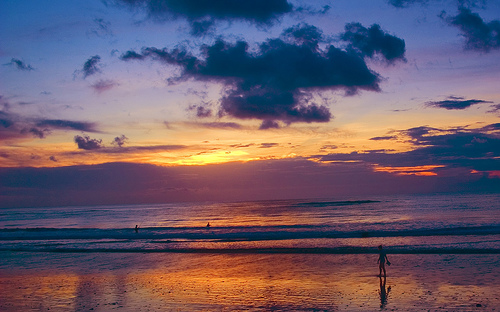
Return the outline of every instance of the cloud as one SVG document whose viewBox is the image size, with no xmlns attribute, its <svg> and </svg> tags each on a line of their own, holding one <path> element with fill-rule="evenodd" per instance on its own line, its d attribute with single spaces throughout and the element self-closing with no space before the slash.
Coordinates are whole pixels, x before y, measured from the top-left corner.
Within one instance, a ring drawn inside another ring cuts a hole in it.
<svg viewBox="0 0 500 312">
<path fill-rule="evenodd" d="M 191 126 L 197 126 L 205 128 L 214 129 L 241 129 L 242 127 L 240 124 L 232 122 L 207 122 L 203 123 L 190 123 Z"/>
<path fill-rule="evenodd" d="M 188 108 L 189 111 L 195 111 L 196 115 L 196 117 L 203 118 L 204 118 L 212 116 L 212 110 L 202 105 L 193 105 Z"/>
<path fill-rule="evenodd" d="M 286 41 L 290 42 L 290 41 L 294 42 L 299 45 L 304 45 L 309 46 L 314 49 L 317 47 L 320 42 L 325 42 L 323 34 L 321 30 L 315 26 L 302 23 L 291 27 L 284 30 L 281 36 Z"/>
<path fill-rule="evenodd" d="M 500 164 L 497 160 L 500 156 L 500 125 L 492 124 L 482 128 L 474 129 L 459 128 L 455 129 L 440 129 L 423 126 L 399 131 L 396 137 L 412 143 L 415 148 L 410 151 L 399 153 L 380 151 L 355 152 L 350 154 L 333 154 L 325 156 L 317 156 L 324 161 L 359 161 L 381 166 L 392 167 L 437 166 L 442 166 L 446 169 L 461 168 L 486 172 L 500 170 Z"/>
<path fill-rule="evenodd" d="M 406 61 L 405 56 L 405 41 L 392 35 L 390 35 L 381 30 L 380 26 L 376 24 L 372 25 L 370 28 L 366 28 L 359 23 L 350 23 L 345 26 L 345 32 L 341 35 L 342 40 L 349 42 L 351 50 L 353 49 L 364 56 L 372 58 L 377 54 L 383 56 L 389 63 L 393 63 L 396 61 Z"/>
<path fill-rule="evenodd" d="M 79 149 L 90 150 L 94 150 L 102 148 L 102 140 L 100 139 L 92 139 L 88 136 L 84 135 L 85 136 L 76 135 L 74 138 L 74 142 L 77 143 Z"/>
<path fill-rule="evenodd" d="M 94 21 L 94 27 L 86 33 L 89 35 L 94 35 L 101 38 L 105 38 L 112 37 L 113 33 L 111 29 L 111 23 L 101 18 L 95 18 Z"/>
<path fill-rule="evenodd" d="M 380 171 L 376 171 L 362 163 L 321 163 L 299 159 L 286 159 L 228 163 L 216 165 L 194 166 L 174 166 L 170 167 L 128 163 L 111 163 L 88 166 L 72 166 L 53 168 L 0 168 L 0 207 L 30 207 L 109 204 L 159 203 L 183 201 L 232 201 L 298 198 L 327 198 L 333 195 L 343 197 L 365 197 L 401 193 L 489 191 L 497 193 L 500 186 L 500 178 L 486 178 L 482 175 L 459 172 L 452 176 L 434 176 L 402 175 Z"/>
<path fill-rule="evenodd" d="M 16 67 L 17 69 L 25 71 L 31 71 L 35 69 L 31 66 L 32 65 L 27 64 L 21 60 L 14 58 L 12 58 L 10 62 L 4 65 L 11 65 Z"/>
<path fill-rule="evenodd" d="M 500 111 L 500 104 L 495 104 L 490 106 L 492 109 L 487 112 L 489 113 L 496 113 Z"/>
<path fill-rule="evenodd" d="M 97 128 L 95 123 L 64 120 L 41 119 L 36 122 L 36 127 L 45 127 L 51 129 L 65 129 L 82 131 L 89 132 L 98 132 Z"/>
<path fill-rule="evenodd" d="M 259 119 L 265 121 L 282 121 L 288 124 L 296 122 L 327 122 L 332 118 L 328 107 L 310 101 L 312 92 L 328 90 L 343 90 L 350 95 L 362 90 L 380 92 L 380 76 L 368 68 L 363 58 L 352 50 L 346 51 L 331 45 L 322 50 L 319 45 L 323 37 L 320 30 L 313 26 L 302 25 L 285 30 L 282 38 L 270 39 L 260 44 L 255 51 L 250 51 L 248 42 L 242 41 L 231 43 L 219 39 L 212 45 L 203 45 L 201 49 L 201 57 L 196 57 L 184 48 L 175 48 L 171 50 L 166 48 L 144 47 L 140 54 L 130 50 L 121 56 L 121 60 L 143 60 L 147 58 L 173 65 L 179 66 L 182 70 L 180 76 L 169 80 L 174 83 L 190 79 L 220 83 L 226 86 L 227 91 L 220 100 L 219 116 L 227 115 L 241 119 Z M 385 44 L 381 44 L 373 50 L 386 55 L 393 60 L 403 56 L 390 54 L 389 49 L 385 50 Z M 372 38 L 370 43 L 375 45 L 376 39 Z"/>
<path fill-rule="evenodd" d="M 388 3 L 398 8 L 405 8 L 410 6 L 414 4 L 424 4 L 428 2 L 428 0 L 389 0 Z"/>
<path fill-rule="evenodd" d="M 467 49 L 488 52 L 491 50 L 500 49 L 500 20 L 494 20 L 487 23 L 476 13 L 472 13 L 470 9 L 463 7 L 459 7 L 459 14 L 455 16 L 447 16 L 444 12 L 440 15 L 449 25 L 457 27 L 461 30 L 462 34 L 466 38 L 465 47 Z"/>
<path fill-rule="evenodd" d="M 21 130 L 21 134 L 28 133 L 32 134 L 35 137 L 37 137 L 41 139 L 45 138 L 46 134 L 47 131 L 48 133 L 48 130 L 44 129 L 33 128 L 29 128 L 29 129 L 26 128 Z"/>
<path fill-rule="evenodd" d="M 215 23 L 213 20 L 206 20 L 202 21 L 193 21 L 191 24 L 191 29 L 190 34 L 195 37 L 198 37 L 211 34 L 213 33 L 213 31 Z"/>
<path fill-rule="evenodd" d="M 65 120 L 56 119 L 28 118 L 4 111 L 0 111 L 0 140 L 23 138 L 29 136 L 39 138 L 44 138 L 55 130 L 73 130 L 91 132 L 99 132 L 95 123 Z"/>
<path fill-rule="evenodd" d="M 495 123 L 497 124 L 491 124 L 486 126 L 481 129 L 483 131 L 500 131 L 500 123 Z"/>
<path fill-rule="evenodd" d="M 142 60 L 146 58 L 147 56 L 148 55 L 143 55 L 138 53 L 134 51 L 128 51 L 126 52 L 120 56 L 120 59 L 127 61 L 130 60 Z"/>
<path fill-rule="evenodd" d="M 427 106 L 431 106 L 435 107 L 442 108 L 449 110 L 462 110 L 467 108 L 473 105 L 488 103 L 492 103 L 493 102 L 483 100 L 479 100 L 475 99 L 466 100 L 462 97 L 456 97 L 452 96 L 447 99 L 448 100 L 438 101 L 431 101 L 426 103 Z"/>
<path fill-rule="evenodd" d="M 97 93 L 101 93 L 110 90 L 119 84 L 112 80 L 100 80 L 91 85 L 91 86 Z"/>
<path fill-rule="evenodd" d="M 112 143 L 113 144 L 114 144 L 121 148 L 125 143 L 128 139 L 125 135 L 122 135 L 118 137 L 115 137 Z"/>
<path fill-rule="evenodd" d="M 395 136 L 382 136 L 380 137 L 374 137 L 369 139 L 375 141 L 392 140 L 398 138 Z"/>
<path fill-rule="evenodd" d="M 215 20 L 226 20 L 230 21 L 243 20 L 262 25 L 271 23 L 283 15 L 293 11 L 293 7 L 287 0 L 258 0 L 248 1 L 214 0 L 210 1 L 200 0 L 115 0 L 114 2 L 134 8 L 138 8 L 146 11 L 150 17 L 160 20 L 171 20 L 179 18 L 185 19 L 191 23 L 191 35 L 200 35 L 204 34 L 212 28 Z"/>
<path fill-rule="evenodd" d="M 280 127 L 279 123 L 273 120 L 263 120 L 261 125 L 259 129 L 263 130 L 272 129 L 279 129 Z"/>
<path fill-rule="evenodd" d="M 99 55 L 96 55 L 91 57 L 85 62 L 81 71 L 83 73 L 83 77 L 84 79 L 88 77 L 97 73 L 101 72 L 100 66 L 99 65 L 101 58 Z"/>
<path fill-rule="evenodd" d="M 279 143 L 260 143 L 262 144 L 258 147 L 261 148 L 270 148 L 274 147 L 279 146 Z"/>
</svg>

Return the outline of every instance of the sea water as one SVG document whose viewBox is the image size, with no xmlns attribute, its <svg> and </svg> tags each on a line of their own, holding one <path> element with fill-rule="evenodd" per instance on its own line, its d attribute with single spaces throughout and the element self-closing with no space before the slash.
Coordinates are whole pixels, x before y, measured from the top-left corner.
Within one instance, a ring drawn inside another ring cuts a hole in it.
<svg viewBox="0 0 500 312">
<path fill-rule="evenodd" d="M 437 194 L 433 195 L 410 195 L 339 199 L 334 198 L 320 199 L 256 201 L 225 203 L 184 203 L 44 208 L 40 207 L 0 209 L 0 251 L 63 252 L 201 252 L 224 253 L 331 253 L 344 254 L 377 252 L 377 246 L 382 245 L 390 253 L 500 253 L 500 194 Z"/>
</svg>

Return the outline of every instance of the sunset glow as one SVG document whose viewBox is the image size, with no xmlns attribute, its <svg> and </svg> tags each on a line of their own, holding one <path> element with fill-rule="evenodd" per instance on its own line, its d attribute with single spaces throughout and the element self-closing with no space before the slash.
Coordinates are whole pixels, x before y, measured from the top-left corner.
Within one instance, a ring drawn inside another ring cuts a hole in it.
<svg viewBox="0 0 500 312">
<path fill-rule="evenodd" d="M 366 191 L 377 189 L 388 179 L 416 192 L 442 191 L 422 189 L 422 178 L 451 180 L 432 184 L 443 187 L 451 181 L 459 183 L 442 190 L 482 189 L 493 190 L 499 186 L 500 129 L 499 50 L 496 26 L 500 17 L 500 4 L 495 1 L 446 2 L 418 1 L 325 1 L 313 2 L 276 0 L 276 6 L 265 3 L 254 12 L 239 8 L 206 10 L 193 0 L 171 8 L 168 0 L 157 7 L 148 1 L 95 0 L 71 4 L 58 0 L 43 5 L 26 1 L 5 1 L 0 4 L 2 47 L 0 53 L 0 178 L 39 174 L 29 168 L 38 168 L 51 181 L 57 181 L 59 173 L 94 172 L 95 165 L 112 177 L 124 166 L 152 165 L 160 176 L 165 167 L 173 168 L 171 180 L 180 182 L 183 175 L 212 171 L 205 166 L 219 165 L 217 172 L 237 164 L 242 173 L 254 165 L 263 169 L 241 177 L 250 185 L 257 185 L 271 171 L 285 188 L 300 188 L 294 181 L 310 181 L 302 189 L 324 190 L 321 196 L 335 195 L 337 188 L 327 195 L 327 185 L 342 185 L 363 176 Z M 5 205 L 15 204 L 20 185 L 9 180 L 2 184 Z M 308 179 L 320 167 L 326 169 L 324 179 Z M 125 172 L 135 172 L 129 179 L 149 181 L 149 176 L 138 177 L 138 171 L 123 168 Z M 44 185 L 31 185 L 29 189 L 37 193 Z M 111 181 L 98 189 L 114 188 Z M 27 181 L 39 181 L 33 177 L 24 176 Z M 267 199 L 269 194 L 254 194 Z M 197 188 L 183 184 L 177 187 Z"/>
</svg>

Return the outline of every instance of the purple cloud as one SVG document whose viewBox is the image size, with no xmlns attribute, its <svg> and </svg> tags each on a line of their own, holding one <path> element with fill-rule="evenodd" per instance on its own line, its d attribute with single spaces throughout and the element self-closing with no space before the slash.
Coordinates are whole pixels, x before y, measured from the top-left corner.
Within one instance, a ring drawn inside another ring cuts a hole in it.
<svg viewBox="0 0 500 312">
<path fill-rule="evenodd" d="M 102 140 L 100 139 L 92 139 L 88 136 L 85 135 L 83 136 L 78 135 L 74 137 L 74 142 L 77 143 L 79 149 L 90 150 L 94 150 L 102 148 Z"/>
<path fill-rule="evenodd" d="M 463 7 L 459 7 L 459 14 L 455 16 L 446 16 L 444 12 L 440 15 L 449 25 L 457 27 L 461 30 L 462 34 L 466 38 L 465 46 L 467 49 L 485 52 L 492 50 L 500 49 L 500 20 L 494 20 L 486 23 L 477 13 L 472 13 L 470 9 Z"/>
<path fill-rule="evenodd" d="M 12 65 L 16 67 L 17 69 L 25 71 L 31 71 L 35 69 L 31 66 L 32 65 L 27 64 L 21 60 L 14 58 L 12 58 L 10 62 L 4 65 Z"/>
<path fill-rule="evenodd" d="M 345 90 L 347 94 L 354 94 L 361 90 L 380 92 L 380 78 L 378 74 L 370 70 L 359 52 L 353 48 L 346 51 L 331 45 L 322 50 L 318 44 L 324 40 L 321 31 L 315 27 L 307 25 L 300 25 L 286 30 L 281 38 L 270 39 L 260 44 L 256 51 L 249 51 L 249 44 L 243 40 L 232 44 L 219 38 L 213 45 L 204 45 L 201 49 L 202 57 L 196 57 L 185 49 L 177 48 L 170 50 L 166 48 L 144 47 L 140 54 L 130 50 L 121 56 L 121 60 L 143 60 L 147 58 L 168 64 L 179 66 L 182 70 L 179 77 L 171 79 L 172 83 L 190 79 L 218 82 L 227 86 L 229 91 L 220 99 L 219 116 L 227 115 L 241 119 L 260 119 L 264 121 L 282 121 L 286 123 L 303 122 L 328 122 L 331 118 L 331 113 L 325 105 L 320 105 L 308 100 L 312 92 L 324 90 Z M 377 35 L 370 35 L 368 39 L 372 50 L 362 52 L 363 56 L 373 56 L 370 51 L 384 55 L 390 61 L 403 58 L 404 42 L 397 38 L 383 33 L 375 26 L 371 27 Z M 403 44 L 403 49 L 396 53 L 391 52 L 391 44 L 386 45 L 385 41 L 396 41 Z"/>
<path fill-rule="evenodd" d="M 487 103 L 491 103 L 493 102 L 483 100 L 479 100 L 475 99 L 466 100 L 462 97 L 457 97 L 451 96 L 453 97 L 449 97 L 447 100 L 439 101 L 431 101 L 426 103 L 427 106 L 442 108 L 449 110 L 462 110 L 474 105 Z"/>
</svg>

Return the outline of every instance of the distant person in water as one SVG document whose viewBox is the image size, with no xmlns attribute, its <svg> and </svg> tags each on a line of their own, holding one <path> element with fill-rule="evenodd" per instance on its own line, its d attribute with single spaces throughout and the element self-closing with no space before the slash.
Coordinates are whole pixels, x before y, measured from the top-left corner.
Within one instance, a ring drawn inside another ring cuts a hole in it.
<svg viewBox="0 0 500 312">
<path fill-rule="evenodd" d="M 390 264 L 390 263 L 385 252 L 384 250 L 383 252 L 383 246 L 381 245 L 378 246 L 379 252 L 379 257 L 377 263 L 379 263 L 379 276 L 382 276 L 382 270 L 383 272 L 383 276 L 386 277 L 386 273 L 385 264 L 386 262 L 389 266 Z"/>
<path fill-rule="evenodd" d="M 209 228 L 211 226 L 210 223 L 207 223 L 206 227 Z"/>
<path fill-rule="evenodd" d="M 135 228 L 135 232 L 138 233 L 138 225 L 136 225 Z"/>
</svg>

